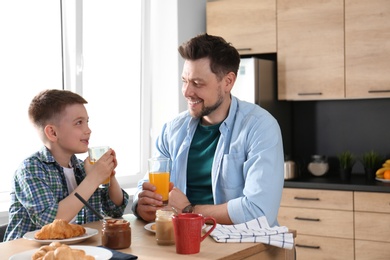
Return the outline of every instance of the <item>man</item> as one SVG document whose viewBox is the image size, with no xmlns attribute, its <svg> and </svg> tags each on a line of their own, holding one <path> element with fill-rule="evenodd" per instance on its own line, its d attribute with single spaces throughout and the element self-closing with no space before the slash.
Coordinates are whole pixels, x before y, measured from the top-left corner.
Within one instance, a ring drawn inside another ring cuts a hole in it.
<svg viewBox="0 0 390 260">
<path fill-rule="evenodd" d="M 284 179 L 283 170 L 283 147 L 280 129 L 278 123 L 268 112 L 257 105 L 242 101 L 231 95 L 231 91 L 235 82 L 240 61 L 240 56 L 236 49 L 220 37 L 203 34 L 193 38 L 179 47 L 179 52 L 185 60 L 182 75 L 182 92 L 188 103 L 188 110 L 180 114 L 172 121 L 164 125 L 156 144 L 156 157 L 166 157 L 172 160 L 171 181 L 171 189 L 169 197 L 169 206 L 181 212 L 192 212 L 214 217 L 221 224 L 239 224 L 265 215 L 271 226 L 276 225 Z M 154 192 L 155 186 L 149 183 L 146 175 L 139 183 L 132 211 L 139 217 L 147 221 L 154 221 L 156 210 L 162 206 L 162 197 Z"/>
</svg>

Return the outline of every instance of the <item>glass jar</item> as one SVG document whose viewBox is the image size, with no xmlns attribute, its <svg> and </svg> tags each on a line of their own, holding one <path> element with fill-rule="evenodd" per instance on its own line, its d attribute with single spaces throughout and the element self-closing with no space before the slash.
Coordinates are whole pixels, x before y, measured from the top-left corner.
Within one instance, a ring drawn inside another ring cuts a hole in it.
<svg viewBox="0 0 390 260">
<path fill-rule="evenodd" d="M 174 231 L 173 226 L 172 217 L 175 213 L 171 210 L 167 209 L 156 210 L 156 220 L 155 218 L 156 226 L 156 240 L 158 245 L 171 245 L 175 244 L 174 235 Z"/>
<path fill-rule="evenodd" d="M 103 221 L 102 234 L 102 246 L 113 249 L 119 249 L 128 248 L 131 244 L 131 231 L 130 224 L 128 221 L 121 219 L 107 219 Z"/>
<path fill-rule="evenodd" d="M 311 161 L 308 166 L 308 168 L 309 172 L 315 176 L 321 176 L 325 174 L 328 171 L 329 167 L 326 156 L 318 155 L 312 155 L 311 157 Z"/>
</svg>

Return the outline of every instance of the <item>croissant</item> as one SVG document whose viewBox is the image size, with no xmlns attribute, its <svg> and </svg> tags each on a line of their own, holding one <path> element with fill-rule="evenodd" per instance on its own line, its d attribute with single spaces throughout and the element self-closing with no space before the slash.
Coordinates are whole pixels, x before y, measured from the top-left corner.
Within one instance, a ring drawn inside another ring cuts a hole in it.
<svg viewBox="0 0 390 260">
<path fill-rule="evenodd" d="M 63 220 L 59 219 L 55 219 L 53 222 L 44 226 L 38 231 L 35 233 L 34 238 L 40 240 L 64 239 L 75 237 L 83 235 L 86 231 L 85 228 L 79 225 L 75 224 L 70 224 L 67 222 Z"/>
<path fill-rule="evenodd" d="M 34 260 L 93 260 L 96 258 L 90 255 L 86 255 L 85 251 L 80 249 L 75 249 L 71 248 L 67 245 L 58 243 L 58 242 L 54 243 L 54 242 L 47 246 L 43 247 L 43 246 L 33 255 L 31 259 Z"/>
</svg>

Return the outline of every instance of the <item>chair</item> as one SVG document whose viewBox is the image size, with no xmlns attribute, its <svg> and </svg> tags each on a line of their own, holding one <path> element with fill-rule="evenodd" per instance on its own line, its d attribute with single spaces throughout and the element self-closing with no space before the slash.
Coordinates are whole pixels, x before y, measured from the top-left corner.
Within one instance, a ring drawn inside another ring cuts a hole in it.
<svg viewBox="0 0 390 260">
<path fill-rule="evenodd" d="M 6 224 L 1 224 L 0 227 L 0 242 L 3 242 L 4 236 L 5 233 L 8 225 L 8 223 L 4 223 Z"/>
</svg>

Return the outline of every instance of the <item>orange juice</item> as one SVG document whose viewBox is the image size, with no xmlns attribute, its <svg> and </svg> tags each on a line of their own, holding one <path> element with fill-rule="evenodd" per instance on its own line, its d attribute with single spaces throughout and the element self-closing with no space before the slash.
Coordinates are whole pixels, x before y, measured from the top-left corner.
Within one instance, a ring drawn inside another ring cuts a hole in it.
<svg viewBox="0 0 390 260">
<path fill-rule="evenodd" d="M 170 176 L 169 172 L 150 172 L 149 175 L 149 182 L 156 186 L 156 188 L 157 188 L 155 192 L 161 195 L 163 200 L 163 203 L 166 204 L 168 203 L 169 185 L 169 180 Z"/>
</svg>

